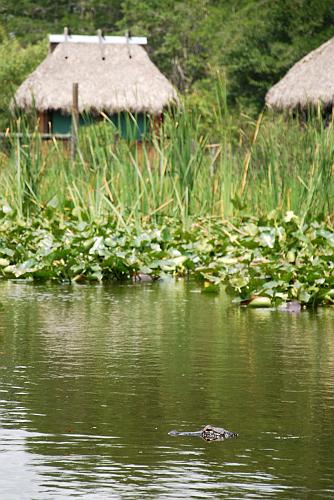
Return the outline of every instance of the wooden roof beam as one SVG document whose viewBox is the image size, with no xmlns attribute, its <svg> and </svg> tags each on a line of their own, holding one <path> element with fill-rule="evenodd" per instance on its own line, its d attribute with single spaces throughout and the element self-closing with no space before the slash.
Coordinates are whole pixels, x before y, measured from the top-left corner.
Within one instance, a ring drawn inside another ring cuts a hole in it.
<svg viewBox="0 0 334 500">
<path fill-rule="evenodd" d="M 87 43 L 96 44 L 101 43 L 101 39 L 103 44 L 119 44 L 142 45 L 147 45 L 147 37 L 109 36 L 103 36 L 102 38 L 97 35 L 93 36 L 79 35 L 55 34 L 49 34 L 48 37 L 50 45 L 53 44 L 57 44 L 66 42 L 69 43 Z"/>
</svg>

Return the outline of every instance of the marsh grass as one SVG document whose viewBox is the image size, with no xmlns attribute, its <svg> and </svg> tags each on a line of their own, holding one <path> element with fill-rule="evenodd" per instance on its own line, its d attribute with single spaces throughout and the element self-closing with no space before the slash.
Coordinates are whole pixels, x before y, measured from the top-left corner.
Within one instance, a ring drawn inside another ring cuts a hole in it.
<svg viewBox="0 0 334 500">
<path fill-rule="evenodd" d="M 152 127 L 149 136 L 143 143 L 121 140 L 115 127 L 106 117 L 99 124 L 82 127 L 80 131 L 79 148 L 76 160 L 71 161 L 68 145 L 58 141 L 42 142 L 37 132 L 19 140 L 14 137 L 4 144 L 0 157 L 0 203 L 22 219 L 37 211 L 55 212 L 89 221 L 102 220 L 111 214 L 124 229 L 131 219 L 140 224 L 143 219 L 157 219 L 165 215 L 174 217 L 186 227 L 192 217 L 231 217 L 237 215 L 250 215 L 259 216 L 277 208 L 283 211 L 292 210 L 304 220 L 309 217 L 331 217 L 333 213 L 334 187 L 333 174 L 334 157 L 333 124 L 325 127 L 321 119 L 315 115 L 302 125 L 297 119 L 265 113 L 256 121 L 241 114 L 238 127 L 228 112 L 221 88 L 217 93 L 217 105 L 212 109 L 211 128 L 204 133 L 200 113 L 184 105 L 177 111 L 166 113 L 159 131 Z M 19 124 L 20 132 L 28 130 Z"/>
</svg>

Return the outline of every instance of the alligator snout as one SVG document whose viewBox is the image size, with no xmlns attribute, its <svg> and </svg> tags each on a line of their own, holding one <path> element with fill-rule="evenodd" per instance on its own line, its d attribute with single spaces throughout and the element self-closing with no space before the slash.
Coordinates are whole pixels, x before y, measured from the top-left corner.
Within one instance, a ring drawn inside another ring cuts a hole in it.
<svg viewBox="0 0 334 500">
<path fill-rule="evenodd" d="M 238 434 L 234 432 L 231 432 L 223 428 L 215 427 L 211 425 L 206 425 L 202 430 L 196 431 L 181 432 L 174 430 L 170 431 L 168 434 L 172 436 L 195 436 L 202 437 L 206 441 L 221 441 L 226 439 L 233 438 L 238 436 Z"/>
</svg>

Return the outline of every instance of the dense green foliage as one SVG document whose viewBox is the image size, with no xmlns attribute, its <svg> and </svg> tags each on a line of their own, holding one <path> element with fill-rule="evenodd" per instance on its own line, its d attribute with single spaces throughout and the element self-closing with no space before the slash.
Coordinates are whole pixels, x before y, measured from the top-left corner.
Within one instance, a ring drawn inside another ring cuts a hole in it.
<svg viewBox="0 0 334 500">
<path fill-rule="evenodd" d="M 0 223 L 0 275 L 7 277 L 80 282 L 130 278 L 142 273 L 161 278 L 169 274 L 176 276 L 193 275 L 206 280 L 214 285 L 225 284 L 228 290 L 244 299 L 257 295 L 268 297 L 274 305 L 294 299 L 310 306 L 325 303 L 334 304 L 334 264 L 333 260 L 334 242 L 334 231 L 324 224 L 316 222 L 305 224 L 290 211 L 283 217 L 274 212 L 265 218 L 247 218 L 236 226 L 230 222 L 205 219 L 199 219 L 185 231 L 173 220 L 167 219 L 161 224 L 146 223 L 139 230 L 134 223 L 128 223 L 126 228 L 119 229 L 112 220 L 105 220 L 103 224 L 87 223 L 83 221 L 37 218 L 29 222 L 14 224 L 10 217 L 3 217 Z"/>
<path fill-rule="evenodd" d="M 231 78 L 231 92 L 234 98 L 248 107 L 251 103 L 256 107 L 260 105 L 267 90 L 282 77 L 293 64 L 303 56 L 323 43 L 333 36 L 334 4 L 329 0 L 294 0 L 275 0 L 267 2 L 249 2 L 248 18 L 241 21 L 241 35 L 237 42 L 230 45 L 226 60 Z"/>
<path fill-rule="evenodd" d="M 200 115 L 190 108 L 184 107 L 172 117 L 167 115 L 157 135 L 153 133 L 150 142 L 137 145 L 119 139 L 112 123 L 104 122 L 97 126 L 82 127 L 77 158 L 73 163 L 67 145 L 60 142 L 42 143 L 38 134 L 31 138 L 26 137 L 19 141 L 14 137 L 0 157 L 0 201 L 21 219 L 34 214 L 36 209 L 47 210 L 49 206 L 87 221 L 95 221 L 113 213 L 123 227 L 134 217 L 139 225 L 144 217 L 168 215 L 180 219 L 185 228 L 189 217 L 207 216 L 262 215 L 278 207 L 281 211 L 292 210 L 304 219 L 318 216 L 329 218 L 333 216 L 334 185 L 333 172 L 334 145 L 332 138 L 334 125 L 324 128 L 321 120 L 315 118 L 302 128 L 293 119 L 273 118 L 269 115 L 260 116 L 256 122 L 245 118 L 242 128 L 236 130 L 228 111 L 222 114 L 213 106 L 211 115 L 212 127 L 219 130 L 217 145 L 209 144 L 209 133 L 205 133 Z"/>
<path fill-rule="evenodd" d="M 100 27 L 107 33 L 121 33 L 129 29 L 133 34 L 147 35 L 149 39 L 148 49 L 153 60 L 181 91 L 191 96 L 192 102 L 203 108 L 213 95 L 212 77 L 218 70 L 228 80 L 229 99 L 233 105 L 239 104 L 248 112 L 261 109 L 265 93 L 289 68 L 298 59 L 325 41 L 333 35 L 334 7 L 331 0 L 222 0 L 166 0 L 162 2 L 155 0 L 83 0 L 79 2 L 19 0 L 15 2 L 0 0 L 1 29 L 0 42 L 1 65 L 0 72 L 0 118 L 3 127 L 6 121 L 4 115 L 9 99 L 15 88 L 43 57 L 46 51 L 46 33 L 62 32 L 64 26 L 69 26 L 74 33 L 93 33 Z"/>
<path fill-rule="evenodd" d="M 146 0 L 60 2 L 19 0 L 15 4 L 0 0 L 3 28 L 0 34 L 0 121 L 2 127 L 8 123 L 8 106 L 16 86 L 45 55 L 47 47 L 44 39 L 47 32 L 61 32 L 65 24 L 77 33 L 91 33 L 102 27 L 108 33 L 122 32 L 129 27 L 134 34 L 149 35 L 151 57 L 185 96 L 174 116 L 166 115 L 158 135 L 154 131 L 146 144 L 131 144 L 120 139 L 114 126 L 107 122 L 81 128 L 76 161 L 71 160 L 67 145 L 56 141 L 42 144 L 38 133 L 29 138 L 20 119 L 14 126 L 23 133 L 23 138 L 6 140 L 0 154 L 0 274 L 4 277 L 82 281 L 128 278 L 141 271 L 158 277 L 168 273 L 179 275 L 192 274 L 210 283 L 214 290 L 221 283 L 243 300 L 261 294 L 274 303 L 295 299 L 306 305 L 333 302 L 333 239 L 334 161 L 333 122 L 325 128 L 322 119 L 313 116 L 302 126 L 293 118 L 259 113 L 257 120 L 251 117 L 263 107 L 264 92 L 300 57 L 330 37 L 334 18 L 334 8 L 330 0 L 262 0 L 219 1 L 209 0 L 164 1 Z"/>
<path fill-rule="evenodd" d="M 37 43 L 33 45 L 22 46 L 17 39 L 10 40 L 5 34 L 0 32 L 0 86 L 1 90 L 0 95 L 0 128 L 8 126 L 10 113 L 9 112 L 10 102 L 18 85 L 23 81 L 27 74 L 33 71 L 36 66 L 36 62 L 43 58 L 46 54 L 46 48 L 44 43 Z"/>
<path fill-rule="evenodd" d="M 310 306 L 322 303 L 331 303 L 334 285 L 333 260 L 334 247 L 333 218 L 334 183 L 332 170 L 334 153 L 333 125 L 324 128 L 321 120 L 315 118 L 302 128 L 292 119 L 274 119 L 269 115 L 260 116 L 256 123 L 249 119 L 237 133 L 228 112 L 212 114 L 212 120 L 224 120 L 220 133 L 220 143 L 212 147 L 202 129 L 200 115 L 184 106 L 174 117 L 166 116 L 158 136 L 153 133 L 150 143 L 139 145 L 120 140 L 112 124 L 106 123 L 81 129 L 77 160 L 72 161 L 65 145 L 58 142 L 42 144 L 38 134 L 33 138 L 13 139 L 0 159 L 0 183 L 2 187 L 0 202 L 0 274 L 4 277 L 82 281 L 96 281 L 128 278 L 140 272 L 159 277 L 169 274 L 180 276 L 191 274 L 211 284 L 206 290 L 215 290 L 221 284 L 244 300 L 256 295 L 264 296 L 274 304 L 294 299 Z"/>
</svg>

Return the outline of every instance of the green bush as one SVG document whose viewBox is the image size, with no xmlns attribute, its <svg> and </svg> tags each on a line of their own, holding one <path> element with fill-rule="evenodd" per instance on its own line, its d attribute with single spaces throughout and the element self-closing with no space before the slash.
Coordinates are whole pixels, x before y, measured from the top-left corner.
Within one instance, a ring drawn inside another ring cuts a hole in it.
<svg viewBox="0 0 334 500">
<path fill-rule="evenodd" d="M 33 45 L 22 46 L 18 40 L 9 38 L 5 35 L 4 31 L 0 29 L 0 130 L 2 131 L 10 125 L 11 118 L 10 107 L 10 103 L 17 88 L 28 75 L 32 72 L 45 56 L 47 51 L 47 46 L 45 42 L 41 42 L 37 44 Z"/>
</svg>

